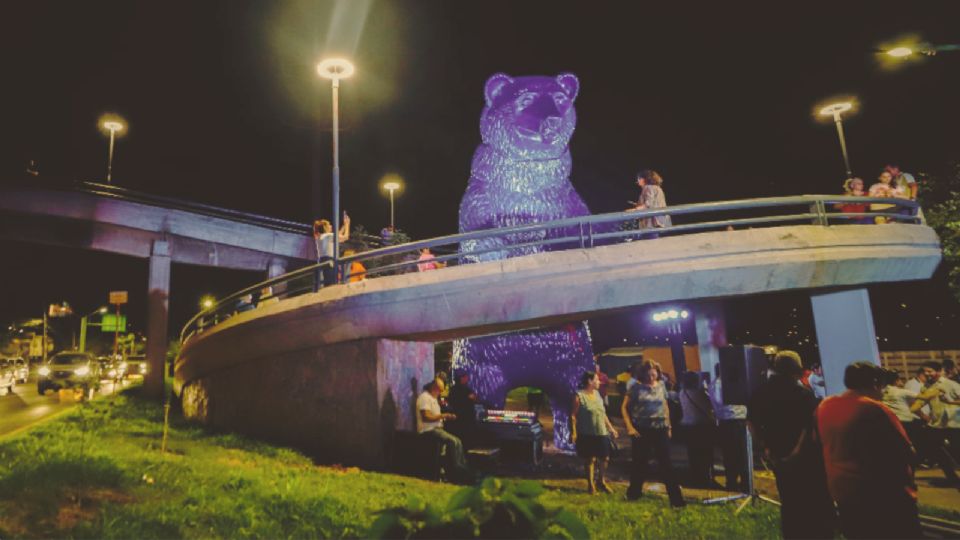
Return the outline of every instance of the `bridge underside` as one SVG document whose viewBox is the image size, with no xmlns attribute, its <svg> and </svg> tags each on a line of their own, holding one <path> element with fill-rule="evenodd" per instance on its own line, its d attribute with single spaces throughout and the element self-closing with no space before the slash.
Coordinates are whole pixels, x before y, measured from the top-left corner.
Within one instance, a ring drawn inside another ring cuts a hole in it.
<svg viewBox="0 0 960 540">
<path fill-rule="evenodd" d="M 647 304 L 729 297 L 799 289 L 829 291 L 880 283 L 930 278 L 940 260 L 939 240 L 926 225 L 893 225 L 797 226 L 715 232 L 630 242 L 595 248 L 546 253 L 505 260 L 374 279 L 333 287 L 242 313 L 187 341 L 175 365 L 176 389 L 185 396 L 210 394 L 206 390 L 229 378 L 240 387 L 265 380 L 265 373 L 297 371 L 296 362 L 289 362 L 290 354 L 321 355 L 326 360 L 315 368 L 327 374 L 354 368 L 358 359 L 349 355 L 341 358 L 327 353 L 350 343 L 376 343 L 383 340 L 426 343 L 579 320 Z M 256 431 L 242 415 L 214 416 L 194 407 L 195 417 L 224 428 Z M 267 411 L 290 399 L 282 385 L 263 390 L 271 404 L 263 404 Z M 246 396 L 220 392 L 217 407 L 235 407 Z M 367 359 L 365 364 L 381 386 L 390 386 L 375 360 Z M 374 429 L 357 423 L 353 430 Z M 258 421 L 269 422 L 269 411 Z M 351 461 L 350 453 L 339 457 Z"/>
</svg>

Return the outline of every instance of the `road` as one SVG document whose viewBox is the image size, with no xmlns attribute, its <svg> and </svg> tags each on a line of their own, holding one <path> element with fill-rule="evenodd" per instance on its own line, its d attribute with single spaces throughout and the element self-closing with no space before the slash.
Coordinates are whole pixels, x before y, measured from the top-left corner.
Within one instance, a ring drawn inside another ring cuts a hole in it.
<svg viewBox="0 0 960 540">
<path fill-rule="evenodd" d="M 47 417 L 75 406 L 76 402 L 70 401 L 61 402 L 59 393 L 50 391 L 44 396 L 38 395 L 36 381 L 31 377 L 26 384 L 17 384 L 13 394 L 0 395 L 0 437 L 34 424 Z M 109 395 L 116 390 L 112 382 L 103 382 L 97 395 Z M 123 382 L 124 387 L 128 386 L 131 382 Z"/>
</svg>

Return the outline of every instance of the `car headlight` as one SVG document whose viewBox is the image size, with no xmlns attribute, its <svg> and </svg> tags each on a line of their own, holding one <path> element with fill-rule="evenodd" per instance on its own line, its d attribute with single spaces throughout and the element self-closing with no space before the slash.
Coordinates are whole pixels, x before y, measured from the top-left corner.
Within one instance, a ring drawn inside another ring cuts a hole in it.
<svg viewBox="0 0 960 540">
<path fill-rule="evenodd" d="M 38 374 L 41 376 L 46 376 L 50 374 L 50 370 L 47 366 L 43 366 L 38 369 Z"/>
<path fill-rule="evenodd" d="M 79 376 L 85 376 L 89 374 L 91 369 L 87 366 L 81 366 L 75 370 L 75 374 Z"/>
</svg>

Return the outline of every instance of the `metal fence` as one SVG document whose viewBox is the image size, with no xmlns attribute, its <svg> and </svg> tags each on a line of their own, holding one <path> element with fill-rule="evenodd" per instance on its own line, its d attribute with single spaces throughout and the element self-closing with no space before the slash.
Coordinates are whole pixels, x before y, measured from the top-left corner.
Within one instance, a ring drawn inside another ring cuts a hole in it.
<svg viewBox="0 0 960 540">
<path fill-rule="evenodd" d="M 509 227 L 481 230 L 380 248 L 315 264 L 257 284 L 232 294 L 197 314 L 186 324 L 181 333 L 181 342 L 237 314 L 264 306 L 282 299 L 316 291 L 323 287 L 325 273 L 333 284 L 417 271 L 424 268 L 460 265 L 557 250 L 591 248 L 596 246 L 704 232 L 808 224 L 827 226 L 859 224 L 881 226 L 886 223 L 923 223 L 922 213 L 914 200 L 822 195 L 803 195 L 681 205 L 660 209 L 592 215 Z M 670 216 L 673 225 L 660 228 L 644 228 L 645 221 L 656 216 Z M 841 211 L 837 205 L 866 205 L 865 212 Z M 437 250 L 437 256 L 421 259 L 423 249 Z"/>
</svg>

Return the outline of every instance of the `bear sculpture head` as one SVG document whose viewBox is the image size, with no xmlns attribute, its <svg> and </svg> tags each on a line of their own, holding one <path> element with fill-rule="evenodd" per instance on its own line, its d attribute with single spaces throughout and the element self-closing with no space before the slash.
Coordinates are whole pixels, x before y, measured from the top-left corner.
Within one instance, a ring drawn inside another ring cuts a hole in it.
<svg viewBox="0 0 960 540">
<path fill-rule="evenodd" d="M 513 77 L 499 73 L 489 77 L 484 89 L 486 104 L 482 112 L 480 126 L 483 143 L 519 160 L 538 160 L 559 158 L 566 150 L 576 126 L 576 114 L 573 104 L 579 90 L 579 82 L 575 75 L 566 73 L 554 77 L 540 76 Z"/>
</svg>

